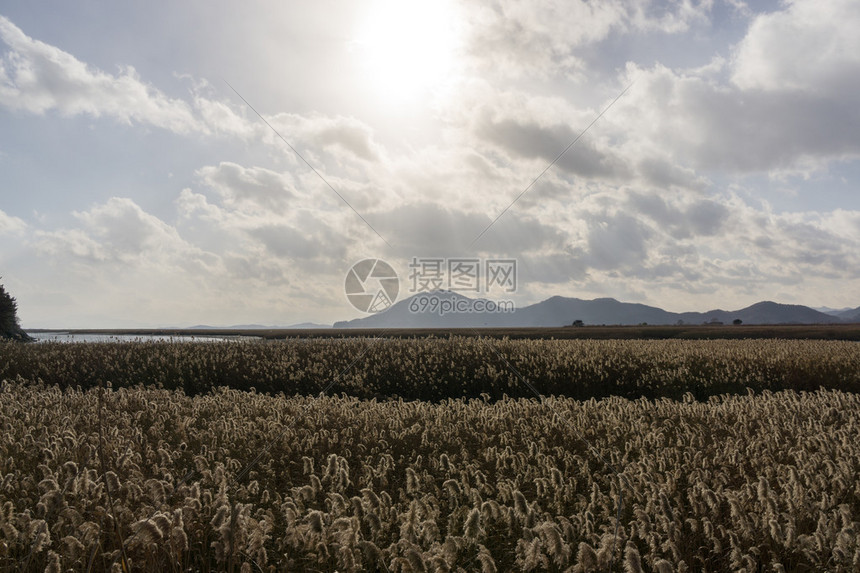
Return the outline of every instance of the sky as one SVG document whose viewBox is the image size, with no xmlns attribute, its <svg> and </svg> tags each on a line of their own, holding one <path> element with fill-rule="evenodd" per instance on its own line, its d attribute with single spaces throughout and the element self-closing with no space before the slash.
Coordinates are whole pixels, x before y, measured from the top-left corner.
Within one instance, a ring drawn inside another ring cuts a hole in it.
<svg viewBox="0 0 860 573">
<path fill-rule="evenodd" d="M 612 297 L 677 311 L 735 309 L 763 300 L 837 308 L 860 306 L 860 3 L 853 0 L 768 2 L 718 1 L 321 0 L 316 2 L 248 1 L 52 2 L 1 0 L 0 19 L 0 280 L 17 299 L 24 328 L 61 328 L 323 323 L 363 316 L 343 293 L 350 266 L 366 258 L 388 261 L 401 279 L 400 297 L 408 295 L 410 262 L 433 260 L 517 260 L 517 289 L 505 295 L 520 307 L 556 295 L 584 298 Z"/>
</svg>

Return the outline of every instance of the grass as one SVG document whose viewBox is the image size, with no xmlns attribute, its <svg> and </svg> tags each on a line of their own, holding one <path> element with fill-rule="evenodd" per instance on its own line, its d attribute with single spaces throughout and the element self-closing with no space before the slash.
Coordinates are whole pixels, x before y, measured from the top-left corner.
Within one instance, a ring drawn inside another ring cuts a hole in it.
<svg viewBox="0 0 860 573">
<path fill-rule="evenodd" d="M 409 329 L 396 328 L 388 329 L 79 329 L 63 330 L 33 329 L 28 332 L 66 332 L 74 334 L 104 334 L 182 336 L 247 336 L 275 340 L 299 338 L 306 339 L 329 338 L 384 337 L 388 338 L 445 337 L 450 336 L 525 339 L 645 339 L 649 340 L 672 339 L 784 339 L 838 340 L 860 341 L 860 324 L 829 324 L 825 325 L 750 325 L 610 326 L 499 328 Z"/>
</svg>

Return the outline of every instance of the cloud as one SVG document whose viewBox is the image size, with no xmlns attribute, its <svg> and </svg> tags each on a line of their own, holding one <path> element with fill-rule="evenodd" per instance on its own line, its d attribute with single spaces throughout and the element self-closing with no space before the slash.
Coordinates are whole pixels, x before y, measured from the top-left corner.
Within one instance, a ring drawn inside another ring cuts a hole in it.
<svg viewBox="0 0 860 573">
<path fill-rule="evenodd" d="M 797 91 L 818 94 L 822 97 L 834 96 L 843 91 L 848 98 L 860 89 L 860 36 L 855 32 L 860 24 L 860 4 L 851 0 L 831 0 L 824 2 L 805 0 L 796 0 L 786 3 L 784 10 L 756 15 L 746 36 L 736 48 L 732 82 L 742 90 L 762 90 L 772 92 Z"/>
<path fill-rule="evenodd" d="M 279 320 L 289 300 L 295 302 L 305 296 L 291 284 L 290 277 L 303 277 L 302 268 L 270 251 L 284 246 L 284 239 L 290 239 L 290 249 L 315 248 L 311 237 L 302 245 L 295 244 L 286 228 L 260 226 L 244 230 L 233 227 L 232 212 L 207 204 L 188 189 L 179 195 L 177 210 L 188 207 L 176 227 L 145 211 L 131 199 L 114 197 L 85 211 L 74 213 L 75 225 L 56 230 L 35 230 L 26 247 L 41 264 L 35 266 L 37 274 L 46 276 L 40 296 L 50 300 L 65 296 L 75 309 L 70 315 L 80 315 L 99 324 L 122 324 L 123 320 L 141 324 L 167 320 L 171 324 L 193 324 L 212 316 L 212 309 L 221 308 L 219 320 L 247 321 L 250 315 L 256 320 Z M 210 234 L 183 236 L 179 228 L 190 221 L 209 226 Z M 221 209 L 217 217 L 197 218 L 204 212 L 212 213 L 213 209 Z M 252 238 L 255 231 L 263 234 L 262 241 Z M 335 241 L 326 239 L 320 243 L 327 246 Z M 225 235 L 228 241 L 211 240 Z M 316 285 L 315 278 L 306 281 L 308 285 Z"/>
<path fill-rule="evenodd" d="M 293 178 L 289 173 L 281 173 L 259 167 L 244 167 L 232 162 L 222 162 L 216 166 L 206 166 L 198 169 L 196 174 L 208 186 L 218 193 L 227 206 L 271 211 L 283 211 L 297 195 Z"/>
<path fill-rule="evenodd" d="M 93 263 L 104 262 L 110 258 L 110 253 L 108 249 L 83 229 L 63 229 L 56 231 L 45 231 L 41 230 L 36 233 L 35 247 L 37 254 L 53 259 L 62 260 L 68 264 L 73 264 L 81 260 Z"/>
<path fill-rule="evenodd" d="M 186 266 L 191 263 L 211 264 L 215 261 L 201 250 L 194 247 L 181 238 L 175 228 L 143 210 L 132 199 L 113 197 L 104 203 L 93 206 L 90 210 L 72 213 L 81 225 L 76 228 L 37 232 L 35 244 L 40 253 L 51 256 L 70 256 L 86 259 L 90 261 L 124 265 L 151 264 L 190 268 L 199 268 Z"/>
<path fill-rule="evenodd" d="M 190 107 L 183 101 L 170 98 L 141 80 L 133 68 L 125 67 L 116 76 L 92 68 L 65 51 L 27 36 L 7 18 L 0 16 L 0 38 L 9 48 L 0 61 L 0 106 L 41 115 L 53 109 L 64 115 L 86 114 L 95 117 L 110 116 L 124 123 L 145 123 L 180 133 L 186 133 L 201 129 Z"/>
<path fill-rule="evenodd" d="M 650 145 L 661 155 L 673 158 L 685 168 L 739 175 L 760 172 L 774 172 L 824 166 L 830 161 L 860 156 L 860 118 L 850 94 L 838 92 L 826 95 L 788 91 L 774 92 L 757 90 L 745 91 L 733 86 L 716 85 L 704 78 L 672 70 L 659 65 L 649 70 L 630 70 L 639 80 L 627 99 L 621 101 L 609 120 L 616 133 L 624 132 L 629 148 L 640 149 Z"/>
<path fill-rule="evenodd" d="M 696 199 L 686 204 L 676 205 L 671 204 L 658 194 L 638 192 L 633 191 L 628 193 L 626 204 L 630 213 L 634 214 L 641 218 L 650 219 L 656 226 L 678 239 L 685 239 L 693 237 L 712 236 L 718 233 L 723 227 L 731 213 L 726 206 L 711 199 Z"/>
<path fill-rule="evenodd" d="M 463 140 L 484 159 L 486 173 L 490 167 L 499 180 L 518 188 L 511 197 L 524 189 L 553 162 L 558 159 L 542 176 L 539 183 L 525 195 L 522 207 L 535 198 L 571 196 L 575 189 L 598 182 L 610 184 L 645 184 L 665 188 L 679 187 L 702 192 L 710 183 L 690 162 L 680 163 L 674 149 L 667 148 L 644 133 L 652 124 L 651 117 L 661 113 L 658 103 L 640 92 L 637 104 L 627 101 L 631 92 L 620 98 L 628 108 L 619 113 L 615 107 L 582 133 L 624 87 L 618 87 L 617 92 L 591 108 L 578 107 L 558 97 L 533 96 L 517 89 L 493 91 L 480 81 L 471 87 L 461 108 L 452 107 L 447 111 L 450 122 L 461 126 Z M 575 145 L 559 156 L 576 139 Z"/>
<path fill-rule="evenodd" d="M 19 235 L 23 233 L 27 230 L 28 226 L 23 220 L 17 217 L 9 215 L 2 210 L 0 210 L 0 235 L 6 234 L 13 235 Z"/>
<path fill-rule="evenodd" d="M 690 0 L 683 0 L 675 2 L 663 2 L 658 0 L 651 2 L 629 2 L 629 12 L 630 28 L 639 31 L 655 31 L 667 34 L 675 34 L 687 31 L 694 24 L 706 24 L 710 22 L 710 16 L 713 5 L 713 0 L 704 0 L 697 2 Z"/>
<path fill-rule="evenodd" d="M 320 196 L 296 190 L 290 175 L 258 167 L 245 167 L 235 163 L 223 162 L 219 165 L 200 168 L 197 173 L 204 192 L 183 189 L 175 202 L 180 218 L 178 227 L 189 240 L 222 258 L 229 273 L 237 280 L 266 277 L 280 284 L 289 276 L 319 273 L 328 274 L 342 267 L 356 238 L 373 233 L 330 193 Z"/>
<path fill-rule="evenodd" d="M 740 175 L 753 173 L 802 174 L 825 168 L 830 162 L 860 157 L 860 114 L 854 100 L 860 88 L 860 41 L 853 30 L 860 25 L 860 10 L 856 3 L 838 1 L 823 3 L 799 0 L 786 4 L 783 10 L 756 16 L 729 60 L 715 58 L 709 66 L 691 70 L 672 69 L 658 63 L 646 69 L 628 63 L 627 78 L 637 82 L 606 118 L 602 129 L 618 137 L 628 156 L 641 155 L 649 146 L 658 157 L 668 158 L 686 169 Z"/>
<path fill-rule="evenodd" d="M 74 215 L 78 225 L 57 231 L 33 230 L 33 252 L 65 276 L 66 286 L 110 293 L 113 301 L 98 312 L 124 309 L 135 296 L 153 297 L 144 307 L 151 313 L 158 297 L 195 300 L 194 305 L 225 305 L 238 291 L 254 295 L 224 312 L 242 322 L 241 316 L 265 317 L 262 308 L 269 304 L 268 317 L 302 303 L 326 317 L 338 318 L 349 309 L 339 306 L 344 269 L 364 256 L 382 256 L 403 270 L 412 256 L 499 256 L 519 258 L 520 290 L 526 297 L 554 294 L 636 297 L 644 302 L 686 304 L 698 309 L 695 297 L 706 295 L 716 306 L 727 300 L 754 302 L 766 292 L 769 298 L 811 296 L 826 278 L 848 286 L 860 278 L 860 212 L 840 210 L 829 213 L 777 213 L 748 204 L 735 195 L 704 198 L 692 192 L 659 193 L 649 189 L 598 191 L 585 196 L 556 218 L 536 216 L 538 210 L 506 215 L 472 252 L 466 246 L 490 219 L 486 215 L 430 203 L 397 205 L 373 214 L 395 249 L 382 251 L 354 239 L 356 223 L 349 213 L 294 209 L 274 215 L 250 212 L 208 187 L 211 198 L 187 188 L 177 196 L 178 222 L 174 226 L 144 211 L 130 199 L 113 198 Z M 837 293 L 847 301 L 851 292 Z M 190 316 L 186 309 L 175 316 Z"/>
<path fill-rule="evenodd" d="M 117 75 L 96 69 L 59 48 L 29 37 L 7 18 L 0 16 L 0 41 L 9 48 L 0 56 L 0 106 L 39 115 L 54 111 L 65 116 L 88 115 L 94 117 L 108 117 L 125 124 L 149 125 L 180 134 L 226 135 L 247 141 L 258 140 L 283 148 L 284 144 L 266 125 L 244 107 L 231 106 L 229 102 L 211 97 L 214 91 L 208 82 L 187 77 L 181 77 L 193 83 L 189 101 L 170 97 L 155 87 L 145 82 L 131 66 L 121 66 Z M 314 113 L 307 116 L 284 113 L 279 113 L 266 118 L 292 146 L 303 144 L 312 148 L 328 150 L 339 161 L 361 160 L 368 162 L 378 162 L 383 155 L 381 147 L 375 140 L 371 128 L 355 118 Z"/>
<path fill-rule="evenodd" d="M 214 132 L 236 137 L 245 141 L 258 140 L 265 140 L 272 141 L 269 128 L 261 122 L 250 119 L 238 112 L 226 102 L 202 97 L 199 92 L 193 96 L 194 108 L 200 116 L 202 124 L 208 127 Z M 208 87 L 208 83 L 203 82 L 203 87 Z"/>
<path fill-rule="evenodd" d="M 110 299 L 110 312 L 130 308 L 146 321 L 156 304 L 137 306 L 138 297 L 165 301 L 177 315 L 190 316 L 182 304 L 249 322 L 277 314 L 312 319 L 343 318 L 343 272 L 359 258 L 381 256 L 401 268 L 414 256 L 499 256 L 519 259 L 523 298 L 554 294 L 631 297 L 690 308 L 750 296 L 810 302 L 838 288 L 840 300 L 853 305 L 860 266 L 860 213 L 848 208 L 818 213 L 816 204 L 799 195 L 795 206 L 768 206 L 752 180 L 808 172 L 860 156 L 860 115 L 853 100 L 860 87 L 857 8 L 848 2 L 788 2 L 755 17 L 740 3 L 728 34 L 740 41 L 723 55 L 712 53 L 714 32 L 703 56 L 694 36 L 711 25 L 711 2 L 630 1 L 533 3 L 499 0 L 465 6 L 470 79 L 455 79 L 457 96 L 433 108 L 420 141 L 406 143 L 407 129 L 378 129 L 349 114 L 265 112 L 266 119 L 393 245 L 391 250 L 239 100 L 199 79 L 183 77 L 191 86 L 187 96 L 170 97 L 126 66 L 109 74 L 24 34 L 8 20 L 0 17 L 0 107 L 25 115 L 90 116 L 182 133 L 172 188 L 153 189 L 159 198 L 115 197 L 72 213 L 70 223 L 56 227 L 39 226 L 67 213 L 27 222 L 0 211 L 0 235 L 22 245 L 14 260 L 40 260 L 46 284 L 67 285 Z M 560 153 L 615 95 L 635 77 L 635 86 L 474 245 L 470 242 Z M 672 46 L 690 43 L 690 54 L 667 54 L 649 43 L 677 33 Z M 190 145 L 202 141 L 215 160 L 199 164 L 200 150 Z M 614 65 L 589 69 L 606 52 Z M 627 51 L 630 46 L 651 46 L 651 52 Z M 159 204 L 158 216 L 140 206 Z M 639 62 L 618 70 L 627 56 Z"/>
<path fill-rule="evenodd" d="M 647 252 L 647 242 L 652 234 L 651 230 L 638 219 L 626 213 L 619 213 L 612 215 L 590 220 L 587 242 L 588 250 L 588 266 L 597 269 L 615 269 L 634 266 L 638 267 L 645 260 Z"/>
<path fill-rule="evenodd" d="M 379 145 L 374 141 L 373 132 L 367 125 L 353 118 L 339 116 L 329 117 L 316 114 L 308 118 L 301 118 L 303 125 L 301 131 L 305 133 L 305 137 L 309 144 L 316 144 L 326 147 L 334 146 L 348 152 L 357 158 L 372 162 L 379 161 L 381 157 L 381 151 Z"/>
<path fill-rule="evenodd" d="M 712 0 L 697 2 L 685 0 L 679 2 L 606 0 L 599 2 L 590 2 L 583 0 L 555 0 L 537 3 L 520 0 L 495 0 L 491 2 L 473 2 L 466 5 L 466 19 L 470 37 L 465 48 L 474 65 L 483 72 L 493 74 L 501 72 L 505 77 L 547 77 L 552 75 L 583 78 L 588 66 L 583 48 L 603 42 L 615 34 L 628 34 L 634 32 L 673 34 L 687 31 L 692 25 L 709 23 Z"/>
<path fill-rule="evenodd" d="M 697 297 L 708 296 L 711 304 L 719 304 L 721 298 L 742 297 L 748 304 L 765 297 L 810 304 L 822 296 L 815 290 L 833 280 L 834 296 L 849 301 L 851 288 L 860 278 L 860 211 L 774 213 L 770 208 L 751 205 L 733 194 L 702 197 L 698 192 L 667 192 L 642 186 L 619 191 L 611 188 L 587 194 L 568 204 L 564 217 L 541 217 L 541 222 L 562 236 L 544 243 L 540 253 L 522 253 L 522 274 L 529 293 L 557 294 L 560 284 L 570 294 L 601 296 L 640 296 L 639 300 L 683 310 L 678 301 L 687 300 L 688 308 L 697 308 Z"/>
<path fill-rule="evenodd" d="M 505 149 L 517 156 L 530 159 L 541 158 L 548 166 L 580 133 L 565 124 L 557 124 L 550 127 L 544 127 L 536 123 L 519 122 L 513 119 L 502 119 L 495 121 L 485 121 L 478 125 L 476 135 L 488 142 Z M 630 177 L 630 169 L 625 162 L 606 149 L 598 149 L 593 140 L 583 140 L 576 143 L 576 147 L 560 158 L 556 164 L 561 169 L 583 177 L 626 178 Z"/>
<path fill-rule="evenodd" d="M 105 203 L 94 207 L 88 211 L 74 214 L 92 234 L 110 247 L 111 251 L 120 256 L 128 255 L 135 256 L 145 253 L 161 253 L 172 250 L 178 245 L 182 245 L 182 241 L 174 229 L 159 219 L 145 212 L 132 199 L 112 197 Z"/>
<path fill-rule="evenodd" d="M 473 246 L 472 242 L 492 220 L 487 215 L 429 202 L 399 204 L 387 210 L 376 212 L 373 218 L 382 234 L 388 238 L 396 255 L 405 258 L 416 256 L 433 256 L 450 257 L 477 256 L 478 251 L 501 255 L 505 254 L 516 255 L 537 250 L 562 240 L 562 235 L 552 225 L 546 225 L 532 217 L 516 214 L 510 214 L 497 222 L 489 233 Z"/>
<path fill-rule="evenodd" d="M 341 259 L 345 256 L 349 242 L 348 238 L 323 222 L 310 216 L 300 228 L 287 224 L 262 225 L 248 230 L 248 234 L 262 242 L 268 252 L 277 257 L 308 260 L 324 258 L 332 258 Z"/>
</svg>

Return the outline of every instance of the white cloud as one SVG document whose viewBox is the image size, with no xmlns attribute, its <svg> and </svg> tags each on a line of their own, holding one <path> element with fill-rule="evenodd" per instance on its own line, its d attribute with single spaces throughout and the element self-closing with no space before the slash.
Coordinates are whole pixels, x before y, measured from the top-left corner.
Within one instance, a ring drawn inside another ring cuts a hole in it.
<svg viewBox="0 0 860 573">
<path fill-rule="evenodd" d="M 6 234 L 11 235 L 19 235 L 23 233 L 27 230 L 28 226 L 23 220 L 17 217 L 9 215 L 2 210 L 0 210 L 0 235 Z"/>
<path fill-rule="evenodd" d="M 470 35 L 467 50 L 477 68 L 492 74 L 500 72 L 509 77 L 533 76 L 546 77 L 553 75 L 584 79 L 587 65 L 582 56 L 582 48 L 602 42 L 614 34 L 637 32 L 675 34 L 687 31 L 693 24 L 708 24 L 713 0 L 669 2 L 642 0 L 606 0 L 598 2 L 579 0 L 555 0 L 537 3 L 524 0 L 495 0 L 491 2 L 473 2 L 465 7 Z"/>
<path fill-rule="evenodd" d="M 320 220 L 311 218 L 304 221 L 303 228 L 289 224 L 278 224 L 262 225 L 247 230 L 248 234 L 258 240 L 263 244 L 270 255 L 295 260 L 309 260 L 325 258 L 341 260 L 344 256 L 349 242 L 347 238 Z"/>
<path fill-rule="evenodd" d="M 81 229 L 64 229 L 55 231 L 37 231 L 35 235 L 36 239 L 34 245 L 38 254 L 52 259 L 63 260 L 70 263 L 69 257 L 90 262 L 104 262 L 110 258 L 109 250 L 86 231 Z"/>
<path fill-rule="evenodd" d="M 209 127 L 212 131 L 240 138 L 247 141 L 254 140 L 262 140 L 270 136 L 269 128 L 261 123 L 246 118 L 225 102 L 206 98 L 196 94 L 193 100 L 195 109 L 200 116 L 203 124 Z"/>
<path fill-rule="evenodd" d="M 787 3 L 784 10 L 758 15 L 754 18 L 746 36 L 736 49 L 732 81 L 743 90 L 762 90 L 774 92 L 800 91 L 818 94 L 821 98 L 839 97 L 841 92 L 846 92 L 843 97 L 853 98 L 860 86 L 860 36 L 856 32 L 860 24 L 860 4 L 852 0 L 794 0 Z"/>
<path fill-rule="evenodd" d="M 272 275 L 272 265 L 279 266 L 282 273 L 329 269 L 342 262 L 352 241 L 350 235 L 360 234 L 362 223 L 348 210 L 339 206 L 332 208 L 336 200 L 330 192 L 318 197 L 306 192 L 295 190 L 291 176 L 258 167 L 247 167 L 225 162 L 215 166 L 207 166 L 197 171 L 205 191 L 216 191 L 212 197 L 185 188 L 176 201 L 181 218 L 181 227 L 207 248 L 229 260 L 231 269 L 243 269 L 255 276 Z M 270 264 L 264 272 L 257 262 L 248 259 L 266 259 Z"/>
<path fill-rule="evenodd" d="M 672 159 L 686 168 L 708 171 L 721 171 L 728 174 L 798 172 L 820 169 L 832 161 L 860 156 L 860 121 L 852 95 L 841 91 L 825 94 L 813 94 L 787 90 L 781 91 L 743 90 L 734 86 L 719 85 L 707 79 L 658 65 L 648 70 L 631 69 L 630 73 L 638 78 L 633 90 L 617 106 L 607 120 L 613 132 L 627 139 L 622 145 L 634 151 L 650 147 L 662 156 Z"/>
<path fill-rule="evenodd" d="M 53 110 L 65 115 L 87 114 L 96 117 L 106 115 L 125 123 L 144 123 L 182 133 L 199 130 L 200 126 L 191 109 L 184 101 L 170 98 L 141 80 L 133 68 L 125 67 L 116 76 L 92 68 L 65 51 L 27 36 L 7 18 L 0 16 L 0 38 L 10 50 L 3 54 L 0 75 L 0 105 L 12 109 L 38 114 Z"/>
<path fill-rule="evenodd" d="M 327 117 L 317 114 L 311 117 L 301 118 L 303 124 L 301 130 L 305 135 L 304 139 L 314 147 L 318 146 L 329 147 L 334 146 L 362 160 L 374 162 L 380 160 L 382 153 L 380 147 L 374 140 L 372 130 L 365 124 L 353 118 L 339 116 L 335 117 Z"/>
<path fill-rule="evenodd" d="M 181 237 L 175 228 L 142 209 L 132 199 L 113 197 L 103 203 L 95 205 L 87 211 L 72 213 L 79 224 L 75 227 L 52 230 L 37 229 L 31 243 L 37 254 L 73 265 L 85 263 L 93 268 L 112 272 L 133 270 L 139 272 L 168 273 L 179 270 L 190 275 L 197 273 L 207 274 L 218 266 L 217 258 L 203 249 L 190 244 Z"/>
<path fill-rule="evenodd" d="M 242 104 L 232 105 L 227 101 L 211 98 L 214 90 L 208 82 L 185 76 L 179 78 L 192 82 L 190 103 L 182 99 L 169 97 L 155 87 L 145 82 L 131 66 L 121 66 L 118 74 L 112 74 L 96 69 L 61 49 L 30 37 L 7 18 L 0 16 L 0 41 L 9 48 L 0 58 L 0 106 L 39 115 L 54 111 L 66 116 L 87 115 L 94 117 L 110 117 L 122 123 L 150 125 L 181 134 L 220 134 L 248 141 L 260 140 L 284 149 L 284 144 L 270 129 Z M 356 118 L 315 113 L 306 115 L 279 113 L 266 118 L 292 146 L 306 145 L 315 149 L 326 150 L 339 161 L 379 162 L 383 153 L 370 128 Z"/>
<path fill-rule="evenodd" d="M 854 31 L 860 24 L 860 6 L 855 2 L 814 2 L 799 0 L 786 4 L 783 10 L 756 16 L 730 59 L 714 58 L 708 66 L 687 70 L 671 69 L 659 63 L 647 68 L 628 63 L 627 77 L 637 82 L 606 118 L 605 130 L 611 129 L 629 155 L 634 157 L 647 148 L 686 169 L 733 174 L 764 172 L 773 176 L 805 174 L 824 168 L 831 162 L 860 157 L 860 121 L 854 96 L 860 89 L 860 40 Z"/>
<path fill-rule="evenodd" d="M 697 2 L 690 0 L 681 0 L 676 2 L 631 2 L 629 18 L 634 29 L 644 31 L 656 31 L 669 34 L 673 34 L 686 31 L 695 23 L 709 23 L 714 0 L 704 0 Z"/>
<path fill-rule="evenodd" d="M 766 297 L 811 304 L 830 289 L 840 291 L 827 304 L 855 306 L 860 257 L 860 213 L 848 207 L 820 213 L 800 188 L 793 212 L 755 200 L 757 190 L 746 175 L 790 179 L 860 155 L 860 120 L 853 99 L 859 89 L 858 7 L 844 1 L 818 4 L 796 1 L 749 19 L 750 27 L 734 51 L 684 59 L 687 69 L 661 63 L 659 50 L 640 56 L 622 72 L 587 69 L 603 49 L 624 51 L 614 36 L 660 38 L 675 33 L 677 45 L 710 28 L 711 2 L 498 2 L 464 7 L 472 35 L 468 81 L 458 77 L 458 96 L 433 108 L 426 121 L 439 131 L 410 142 L 407 128 L 394 134 L 356 117 L 330 112 L 288 113 L 270 103 L 265 118 L 393 245 L 390 249 L 238 99 L 200 79 L 182 77 L 191 85 L 188 98 L 171 98 L 126 67 L 113 74 L 100 71 L 60 49 L 31 38 L 0 16 L 0 107 L 27 114 L 94 116 L 188 135 L 169 170 L 177 176 L 145 203 L 137 196 L 103 199 L 86 210 L 70 201 L 42 221 L 24 221 L 0 211 L 0 235 L 6 236 L 3 265 L 38 260 L 41 283 L 82 291 L 69 296 L 96 316 L 133 312 L 137 321 L 197 322 L 195 311 L 222 323 L 296 319 L 338 319 L 350 311 L 342 292 L 343 273 L 358 258 L 382 255 L 402 270 L 412 256 L 502 256 L 519 258 L 524 299 L 553 294 L 631 297 L 681 310 L 720 305 L 734 307 Z M 636 85 L 471 248 L 471 240 L 519 194 L 634 76 Z M 75 207 L 69 225 L 45 226 Z M 20 243 L 14 262 L 7 254 L 11 242 Z M 588 88 L 573 95 L 565 91 L 571 84 Z M 749 15 L 744 3 L 734 2 L 738 14 Z M 308 96 L 297 82 L 296 101 Z M 157 205 L 159 217 L 140 205 Z"/>
<path fill-rule="evenodd" d="M 218 192 L 226 205 L 253 210 L 280 211 L 286 208 L 297 195 L 293 178 L 290 174 L 277 172 L 259 167 L 244 167 L 232 162 L 223 162 L 216 166 L 206 166 L 198 169 L 197 174 L 206 185 Z"/>
</svg>

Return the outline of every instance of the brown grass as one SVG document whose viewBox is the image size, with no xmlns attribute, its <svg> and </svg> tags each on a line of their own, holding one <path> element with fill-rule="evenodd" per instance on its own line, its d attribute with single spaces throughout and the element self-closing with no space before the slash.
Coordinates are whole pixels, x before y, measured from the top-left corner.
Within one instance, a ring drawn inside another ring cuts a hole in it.
<svg viewBox="0 0 860 573">
<path fill-rule="evenodd" d="M 0 394 L 0 571 L 108 571 L 126 551 L 132 571 L 288 570 L 331 571 L 389 570 L 582 571 L 614 563 L 614 570 L 721 571 L 725 570 L 854 571 L 860 562 L 860 441 L 860 395 L 834 391 L 714 397 L 707 402 L 607 399 L 599 401 L 508 399 L 496 402 L 456 399 L 441 403 L 364 401 L 346 397 L 276 397 L 225 389 L 196 397 L 154 388 L 119 389 L 105 393 L 100 411 L 98 390 L 78 391 L 21 382 L 2 382 Z M 619 487 L 624 495 L 618 539 L 613 536 Z M 625 479 L 620 481 L 593 452 L 617 465 Z M 245 473 L 241 472 L 261 451 L 264 455 Z M 113 533 L 119 529 L 127 537 L 121 545 Z M 100 459 L 99 429 L 106 442 Z M 111 483 L 112 511 L 105 483 Z"/>
</svg>

